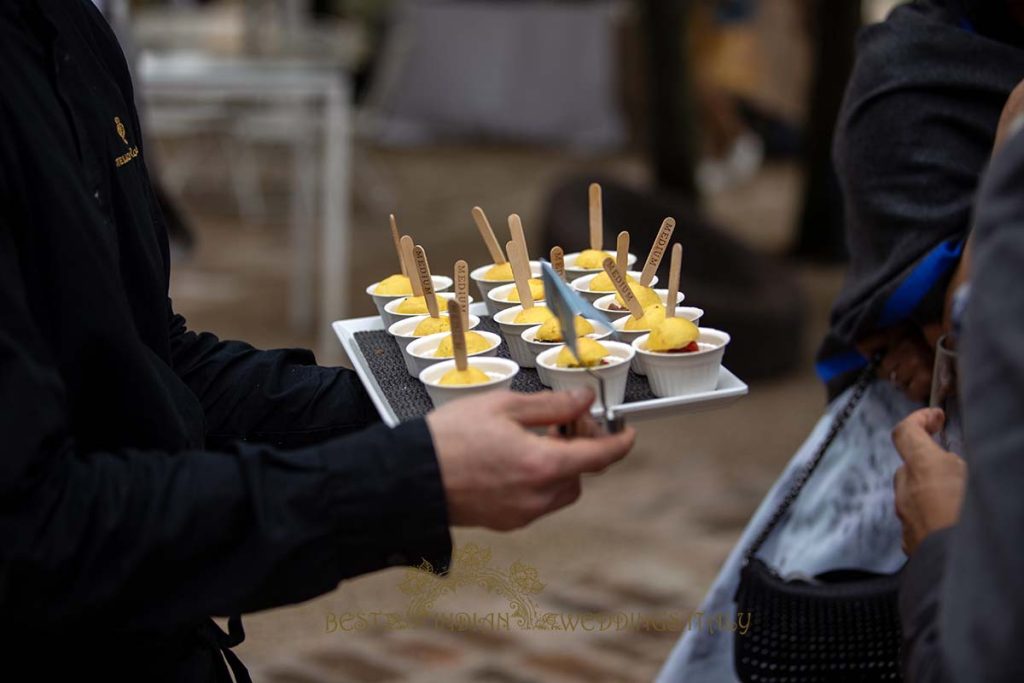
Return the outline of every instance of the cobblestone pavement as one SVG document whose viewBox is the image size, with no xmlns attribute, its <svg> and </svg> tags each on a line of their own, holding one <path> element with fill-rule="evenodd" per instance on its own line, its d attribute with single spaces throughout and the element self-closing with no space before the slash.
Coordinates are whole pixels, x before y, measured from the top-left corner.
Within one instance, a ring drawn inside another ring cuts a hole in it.
<svg viewBox="0 0 1024 683">
<path fill-rule="evenodd" d="M 493 552 L 492 566 L 502 573 L 517 561 L 535 569 L 544 587 L 534 596 L 538 613 L 555 612 L 557 631 L 519 630 L 515 621 L 488 622 L 488 614 L 511 612 L 510 602 L 478 585 L 462 584 L 434 604 L 435 621 L 413 629 L 394 630 L 386 626 L 362 631 L 355 615 L 386 625 L 386 618 L 374 613 L 407 613 L 415 597 L 402 592 L 406 571 L 394 570 L 349 582 L 330 595 L 300 606 L 248 618 L 250 638 L 241 655 L 255 665 L 259 680 L 271 682 L 364 681 L 610 681 L 647 681 L 653 677 L 690 617 L 755 504 L 812 423 L 821 404 L 820 393 L 812 379 L 803 377 L 754 388 L 750 398 L 725 411 L 641 424 L 639 444 L 629 459 L 603 476 L 587 480 L 583 498 L 571 508 L 518 532 L 503 535 L 479 530 L 456 532 L 455 541 L 463 550 L 472 542 Z M 461 632 L 457 614 L 474 615 L 478 622 L 473 632 Z M 572 618 L 593 613 L 589 628 Z"/>
</svg>

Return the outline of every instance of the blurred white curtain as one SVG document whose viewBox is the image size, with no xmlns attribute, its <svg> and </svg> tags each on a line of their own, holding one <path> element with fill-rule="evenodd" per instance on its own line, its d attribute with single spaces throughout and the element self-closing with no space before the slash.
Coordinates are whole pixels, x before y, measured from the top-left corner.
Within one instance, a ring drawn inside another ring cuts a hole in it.
<svg viewBox="0 0 1024 683">
<path fill-rule="evenodd" d="M 380 143 L 400 145 L 421 144 L 441 139 L 483 137 L 538 143 L 566 144 L 589 149 L 604 149 L 620 145 L 626 139 L 618 92 L 617 28 L 622 5 L 614 0 L 563 3 L 537 0 L 506 2 L 498 0 L 415 0 L 399 6 L 363 121 L 367 132 Z"/>
<path fill-rule="evenodd" d="M 869 24 L 876 23 L 884 20 L 891 10 L 898 6 L 907 2 L 910 0 L 864 0 L 862 7 L 863 11 L 864 23 Z"/>
</svg>

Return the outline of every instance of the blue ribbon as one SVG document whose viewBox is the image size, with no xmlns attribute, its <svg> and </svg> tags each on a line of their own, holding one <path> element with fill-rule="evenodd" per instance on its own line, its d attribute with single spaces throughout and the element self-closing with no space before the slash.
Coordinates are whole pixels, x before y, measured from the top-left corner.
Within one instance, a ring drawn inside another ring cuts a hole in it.
<svg viewBox="0 0 1024 683">
<path fill-rule="evenodd" d="M 908 319 L 931 289 L 957 265 L 962 255 L 964 244 L 964 239 L 955 238 L 939 244 L 923 257 L 886 300 L 876 326 L 879 330 L 891 327 Z M 816 371 L 823 381 L 828 382 L 837 377 L 861 368 L 867 364 L 867 359 L 854 350 L 824 359 L 816 363 Z"/>
</svg>

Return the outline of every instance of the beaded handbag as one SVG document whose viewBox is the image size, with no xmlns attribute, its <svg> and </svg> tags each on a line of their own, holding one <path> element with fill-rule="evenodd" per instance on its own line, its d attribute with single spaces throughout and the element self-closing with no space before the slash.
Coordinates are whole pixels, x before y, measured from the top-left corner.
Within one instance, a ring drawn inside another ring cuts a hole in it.
<svg viewBox="0 0 1024 683">
<path fill-rule="evenodd" d="M 808 581 L 785 580 L 755 555 L 788 511 L 861 400 L 874 375 L 878 362 L 877 358 L 862 373 L 849 400 L 835 420 L 828 435 L 765 527 L 747 550 L 735 599 L 737 611 L 750 615 L 750 627 L 743 636 L 737 631 L 734 643 L 734 666 L 739 679 L 747 683 L 828 683 L 902 680 L 900 661 L 901 632 L 897 603 L 900 575 L 851 570 L 834 571 L 819 575 Z"/>
</svg>

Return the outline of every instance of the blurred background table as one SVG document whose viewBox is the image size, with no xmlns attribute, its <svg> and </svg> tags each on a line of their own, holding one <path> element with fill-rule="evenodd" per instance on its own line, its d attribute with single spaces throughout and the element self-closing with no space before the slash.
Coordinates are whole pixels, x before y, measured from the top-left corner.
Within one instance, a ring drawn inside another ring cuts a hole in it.
<svg viewBox="0 0 1024 683">
<path fill-rule="evenodd" d="M 351 135 L 350 86 L 347 72 L 337 64 L 301 59 L 262 57 L 223 57 L 195 52 L 145 53 L 137 68 L 154 133 L 161 136 L 183 118 L 191 135 L 200 123 L 225 126 L 239 138 L 274 140 L 290 144 L 293 151 L 293 194 L 291 200 L 291 235 L 292 247 L 290 316 L 293 327 L 306 330 L 315 322 L 317 330 L 330 335 L 329 322 L 348 313 L 345 288 L 348 275 Z M 251 206 L 255 198 L 245 182 L 236 182 L 241 206 Z M 319 194 L 319 265 L 317 260 L 317 242 L 314 200 Z M 314 312 L 315 293 L 314 278 L 319 266 L 319 314 Z M 321 174 L 312 169 L 322 149 Z M 192 108 L 182 110 L 183 102 Z"/>
</svg>

